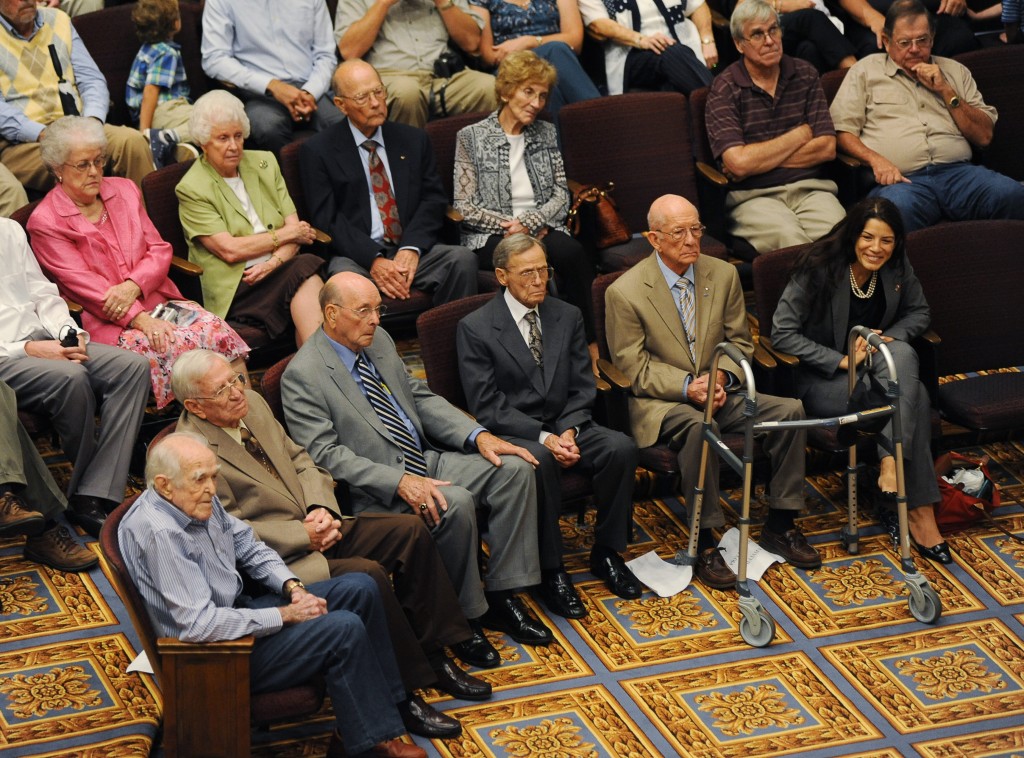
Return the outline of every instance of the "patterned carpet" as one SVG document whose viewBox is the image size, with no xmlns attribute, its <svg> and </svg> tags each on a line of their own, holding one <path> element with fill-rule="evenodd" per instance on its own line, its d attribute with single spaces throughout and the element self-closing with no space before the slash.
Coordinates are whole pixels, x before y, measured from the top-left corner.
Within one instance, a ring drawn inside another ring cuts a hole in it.
<svg viewBox="0 0 1024 758">
<path fill-rule="evenodd" d="M 464 734 L 458 741 L 418 741 L 431 755 L 572 758 L 599 756 L 693 756 L 701 758 L 792 755 L 819 758 L 843 756 L 1001 757 L 1024 756 L 1024 546 L 981 528 L 951 538 L 958 560 L 949 568 L 917 559 L 917 565 L 940 595 L 945 612 L 934 627 L 912 619 L 899 563 L 872 521 L 865 520 L 859 554 L 849 555 L 837 541 L 845 494 L 839 474 L 824 472 L 807 477 L 805 529 L 825 557 L 822 569 L 810 572 L 774 565 L 753 591 L 779 626 L 772 645 L 754 650 L 740 639 L 737 593 L 706 590 L 698 584 L 673 597 L 626 601 L 610 595 L 586 570 L 592 523 L 579 527 L 571 515 L 562 520 L 569 568 L 591 613 L 580 622 L 547 616 L 538 602 L 529 604 L 555 630 L 557 643 L 546 648 L 523 647 L 496 633 L 490 637 L 504 657 L 501 668 L 477 673 L 495 686 L 491 702 L 467 704 L 431 691 L 429 700 L 463 720 Z M 52 572 L 21 560 L 20 539 L 0 541 L 0 601 L 0 754 L 7 756 L 143 756 L 149 754 L 160 709 L 160 694 L 150 678 L 124 672 L 139 644 L 125 611 L 100 569 L 80 576 Z M 632 557 L 654 549 L 666 559 L 685 545 L 685 517 L 677 499 L 663 498 L 637 501 Z M 331 723 L 329 703 L 315 719 L 254 734 L 254 756 L 323 756 Z M 1024 510 L 1013 501 L 1024 499 L 1024 441 L 985 445 L 1006 504 L 996 515 L 1008 528 L 1024 534 Z M 737 487 L 722 490 L 733 522 L 742 495 Z M 764 516 L 763 491 L 758 487 L 753 512 L 755 524 Z M 68 475 L 58 456 L 52 462 L 58 479 Z"/>
</svg>

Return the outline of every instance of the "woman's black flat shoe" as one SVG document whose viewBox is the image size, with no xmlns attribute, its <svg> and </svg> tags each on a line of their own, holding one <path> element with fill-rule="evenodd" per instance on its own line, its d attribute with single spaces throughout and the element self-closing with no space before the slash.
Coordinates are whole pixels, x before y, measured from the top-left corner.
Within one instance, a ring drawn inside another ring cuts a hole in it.
<svg viewBox="0 0 1024 758">
<path fill-rule="evenodd" d="M 913 546 L 918 553 L 927 559 L 946 565 L 954 563 L 948 544 L 943 541 L 932 547 L 925 547 L 914 542 Z"/>
</svg>

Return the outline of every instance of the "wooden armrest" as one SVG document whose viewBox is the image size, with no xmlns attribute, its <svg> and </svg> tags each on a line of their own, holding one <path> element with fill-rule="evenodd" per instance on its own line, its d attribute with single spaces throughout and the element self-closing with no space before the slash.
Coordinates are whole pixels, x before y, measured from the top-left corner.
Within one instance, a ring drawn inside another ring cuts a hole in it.
<svg viewBox="0 0 1024 758">
<path fill-rule="evenodd" d="M 773 356 L 775 360 L 779 363 L 792 368 L 798 367 L 800 362 L 797 357 L 774 348 L 769 337 L 761 335 L 759 339 L 760 345 Z"/>
<path fill-rule="evenodd" d="M 706 163 L 697 161 L 696 165 L 698 172 L 702 178 L 716 185 L 725 188 L 730 184 L 729 179 L 717 169 Z"/>
<path fill-rule="evenodd" d="M 729 20 L 717 10 L 712 10 L 711 13 L 713 26 L 728 29 L 730 24 Z"/>
<path fill-rule="evenodd" d="M 630 385 L 629 381 L 622 371 L 609 361 L 605 359 L 598 359 L 598 368 L 601 374 L 601 378 L 605 379 L 609 383 L 610 387 L 625 391 L 629 389 Z"/>
<path fill-rule="evenodd" d="M 446 209 L 446 216 L 447 220 L 453 223 L 460 224 L 464 220 L 464 216 L 452 206 L 448 206 Z"/>
<path fill-rule="evenodd" d="M 567 179 L 567 186 L 571 196 L 573 196 L 581 189 L 586 186 L 582 183 L 572 179 Z"/>
<path fill-rule="evenodd" d="M 858 168 L 864 165 L 860 160 L 848 154 L 840 152 L 837 152 L 836 159 L 838 162 L 849 168 Z"/>
<path fill-rule="evenodd" d="M 603 378 L 595 375 L 595 385 L 598 393 L 603 393 L 610 392 L 612 388 L 610 384 Z"/>
<path fill-rule="evenodd" d="M 930 345 L 934 347 L 940 345 L 942 341 L 940 336 L 932 330 L 930 329 L 919 336 L 918 339 L 922 340 Z"/>
<path fill-rule="evenodd" d="M 186 642 L 176 638 L 157 638 L 157 651 L 162 655 L 179 653 L 196 654 L 222 655 L 236 653 L 247 655 L 253 647 L 255 638 L 249 635 L 235 640 L 207 643 L 196 643 Z"/>
<path fill-rule="evenodd" d="M 175 269 L 185 274 L 196 277 L 202 276 L 203 268 L 199 265 L 177 256 L 172 256 L 171 263 L 171 268 Z"/>
<path fill-rule="evenodd" d="M 82 315 L 83 310 L 82 305 L 65 297 L 62 299 L 64 299 L 70 314 L 74 317 Z"/>
<path fill-rule="evenodd" d="M 759 339 L 754 345 L 754 349 L 752 357 L 754 363 L 762 368 L 769 370 L 774 370 L 778 364 L 773 354 L 762 346 Z"/>
</svg>

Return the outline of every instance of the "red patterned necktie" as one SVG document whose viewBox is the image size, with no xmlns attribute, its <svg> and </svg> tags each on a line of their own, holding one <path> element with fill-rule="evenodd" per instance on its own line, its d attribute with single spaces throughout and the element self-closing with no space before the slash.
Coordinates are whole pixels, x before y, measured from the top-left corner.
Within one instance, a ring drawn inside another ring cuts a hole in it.
<svg viewBox="0 0 1024 758">
<path fill-rule="evenodd" d="M 362 143 L 362 148 L 368 151 L 368 164 L 373 193 L 384 228 L 384 241 L 396 245 L 402 235 L 402 230 L 397 205 L 384 165 L 377 152 L 378 144 L 373 140 L 367 140 Z"/>
</svg>

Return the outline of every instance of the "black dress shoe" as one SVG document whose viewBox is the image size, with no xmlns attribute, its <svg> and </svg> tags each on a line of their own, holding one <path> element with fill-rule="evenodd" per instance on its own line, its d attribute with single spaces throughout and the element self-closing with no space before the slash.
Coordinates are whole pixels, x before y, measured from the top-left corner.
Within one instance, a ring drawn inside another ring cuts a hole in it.
<svg viewBox="0 0 1024 758">
<path fill-rule="evenodd" d="M 407 700 L 399 704 L 398 709 L 406 729 L 413 734 L 431 739 L 438 738 L 449 738 L 459 736 L 462 731 L 462 726 L 459 721 L 435 709 L 427 703 L 419 695 L 411 695 Z"/>
<path fill-rule="evenodd" d="M 949 547 L 947 543 L 943 541 L 931 547 L 926 547 L 921 545 L 914 541 L 913 546 L 918 553 L 927 559 L 946 565 L 953 563 L 953 558 Z"/>
<path fill-rule="evenodd" d="M 71 522 L 81 527 L 92 537 L 97 538 L 107 514 L 104 504 L 110 501 L 97 497 L 81 495 L 74 495 L 69 500 L 69 507 L 66 515 Z"/>
<path fill-rule="evenodd" d="M 593 552 L 590 558 L 590 570 L 593 575 L 603 580 L 611 592 L 624 599 L 636 599 L 642 596 L 642 587 L 639 581 L 625 563 L 619 554 L 612 552 L 596 558 Z"/>
<path fill-rule="evenodd" d="M 477 678 L 464 671 L 450 658 L 445 658 L 444 662 L 434 669 L 437 679 L 436 687 L 454 697 L 465 700 L 485 700 L 490 698 L 492 694 L 492 685 Z"/>
<path fill-rule="evenodd" d="M 587 612 L 568 574 L 561 570 L 542 580 L 540 587 L 540 594 L 549 611 L 556 614 L 567 618 L 578 619 L 586 616 Z"/>
<path fill-rule="evenodd" d="M 541 622 L 531 616 L 519 598 L 510 595 L 500 599 L 488 598 L 489 607 L 486 613 L 480 618 L 480 622 L 484 627 L 505 633 L 521 644 L 536 645 L 547 645 L 553 643 L 553 637 L 549 629 Z"/>
<path fill-rule="evenodd" d="M 470 626 L 473 630 L 473 636 L 467 640 L 451 645 L 452 652 L 465 663 L 480 668 L 494 668 L 500 666 L 501 662 L 500 654 L 491 644 L 477 623 L 471 622 Z"/>
</svg>

